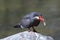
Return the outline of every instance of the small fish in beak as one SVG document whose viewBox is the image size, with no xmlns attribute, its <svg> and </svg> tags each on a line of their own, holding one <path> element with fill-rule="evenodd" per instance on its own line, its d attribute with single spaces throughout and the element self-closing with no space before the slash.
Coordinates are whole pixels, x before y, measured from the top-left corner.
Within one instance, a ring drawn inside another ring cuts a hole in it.
<svg viewBox="0 0 60 40">
<path fill-rule="evenodd" d="M 46 26 L 46 22 L 43 22 L 44 26 Z"/>
</svg>

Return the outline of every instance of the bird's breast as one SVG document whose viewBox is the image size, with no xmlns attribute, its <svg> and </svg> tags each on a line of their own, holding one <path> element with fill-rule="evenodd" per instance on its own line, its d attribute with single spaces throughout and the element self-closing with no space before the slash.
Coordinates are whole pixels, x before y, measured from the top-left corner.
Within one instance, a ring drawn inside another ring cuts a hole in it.
<svg viewBox="0 0 60 40">
<path fill-rule="evenodd" d="M 38 26 L 40 22 L 39 20 L 35 19 L 33 22 L 34 27 L 35 26 Z"/>
</svg>

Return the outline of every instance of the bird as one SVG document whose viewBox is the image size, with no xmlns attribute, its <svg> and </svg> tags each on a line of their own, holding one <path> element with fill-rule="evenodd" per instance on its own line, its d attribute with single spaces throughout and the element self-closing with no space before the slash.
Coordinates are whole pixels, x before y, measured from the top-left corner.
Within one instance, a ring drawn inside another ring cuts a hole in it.
<svg viewBox="0 0 60 40">
<path fill-rule="evenodd" d="M 18 24 L 13 27 L 16 28 L 20 28 L 25 29 L 23 28 L 28 28 L 29 32 L 31 31 L 36 32 L 37 32 L 34 27 L 39 25 L 41 21 L 42 23 L 43 21 L 44 26 L 46 26 L 46 23 L 44 18 L 41 12 L 31 12 L 27 14 L 23 17 L 22 18 Z"/>
</svg>

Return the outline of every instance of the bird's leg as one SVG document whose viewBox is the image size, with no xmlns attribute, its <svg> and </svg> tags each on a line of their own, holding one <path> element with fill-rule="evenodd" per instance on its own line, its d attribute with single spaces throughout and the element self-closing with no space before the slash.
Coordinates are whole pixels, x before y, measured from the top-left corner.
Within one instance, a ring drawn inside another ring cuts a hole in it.
<svg viewBox="0 0 60 40">
<path fill-rule="evenodd" d="M 32 27 L 28 28 L 30 33 L 30 31 L 37 32 L 34 27 L 33 25 Z"/>
<path fill-rule="evenodd" d="M 32 26 L 33 32 L 37 32 L 34 27 L 35 26 Z"/>
<path fill-rule="evenodd" d="M 29 32 L 34 30 L 32 28 L 31 26 L 29 29 L 28 27 L 29 31 Z"/>
</svg>

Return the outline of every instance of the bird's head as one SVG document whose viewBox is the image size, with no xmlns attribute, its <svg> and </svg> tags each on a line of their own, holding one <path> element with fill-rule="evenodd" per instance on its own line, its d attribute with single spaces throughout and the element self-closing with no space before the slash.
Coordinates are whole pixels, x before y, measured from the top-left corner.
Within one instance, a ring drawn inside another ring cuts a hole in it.
<svg viewBox="0 0 60 40">
<path fill-rule="evenodd" d="M 41 14 L 40 16 L 36 16 L 35 18 L 42 22 L 43 22 L 44 26 L 46 26 L 46 23 L 44 18 Z"/>
</svg>

